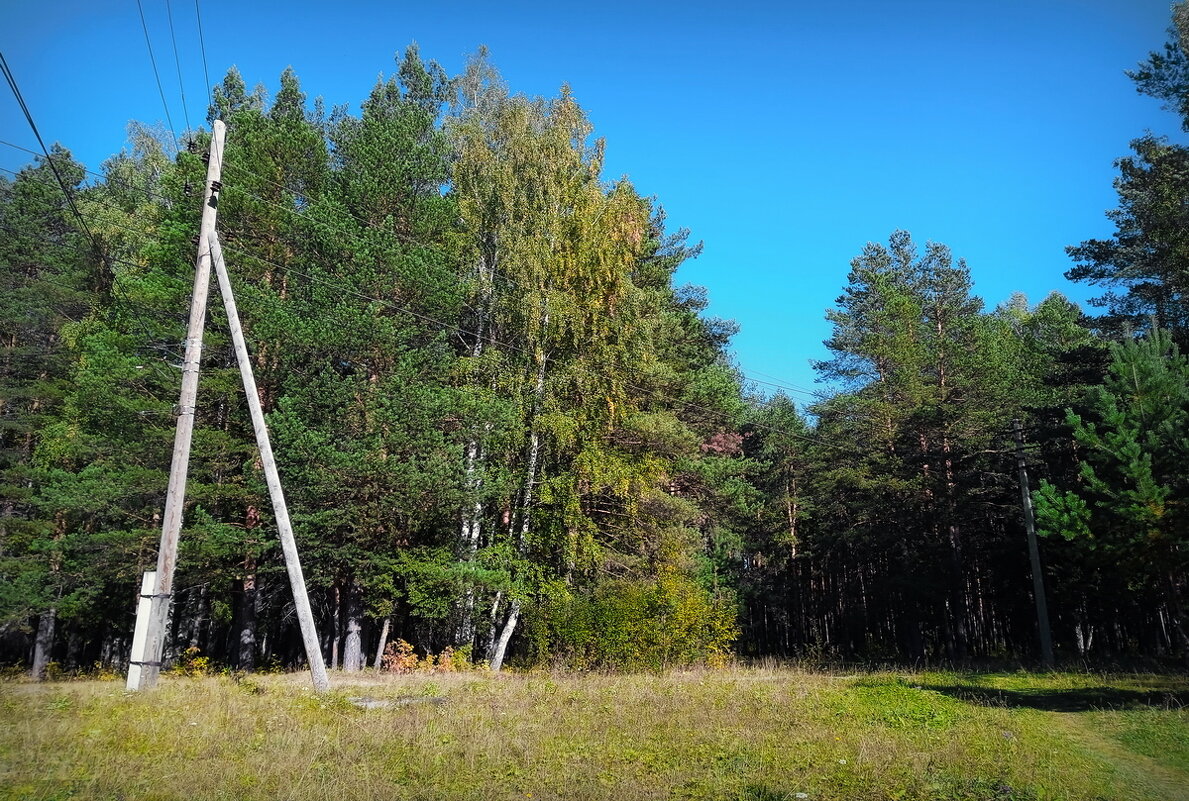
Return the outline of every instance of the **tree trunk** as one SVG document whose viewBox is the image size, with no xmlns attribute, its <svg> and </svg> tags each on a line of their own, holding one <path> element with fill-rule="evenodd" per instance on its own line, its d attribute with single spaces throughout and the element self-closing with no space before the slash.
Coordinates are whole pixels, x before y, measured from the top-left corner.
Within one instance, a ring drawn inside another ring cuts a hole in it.
<svg viewBox="0 0 1189 801">
<path fill-rule="evenodd" d="M 481 438 L 469 441 L 466 448 L 464 485 L 471 497 L 471 507 L 462 514 L 459 549 L 460 557 L 464 562 L 472 561 L 480 543 L 484 507 L 481 495 L 482 483 L 483 446 Z M 491 325 L 489 321 L 494 294 L 493 279 L 498 261 L 496 243 L 488 242 L 476 265 L 480 296 L 476 305 L 477 313 L 475 337 L 470 355 L 476 359 L 483 354 Z M 460 612 L 460 622 L 455 639 L 459 646 L 473 645 L 476 633 L 474 618 L 475 587 L 468 582 Z M 491 431 L 492 425 L 489 421 L 484 427 L 485 434 Z"/>
<path fill-rule="evenodd" d="M 209 623 L 210 611 L 209 595 L 207 585 L 203 584 L 199 589 L 198 596 L 195 607 L 195 611 L 190 630 L 187 647 L 197 649 L 201 647 L 202 638 L 204 630 Z"/>
<path fill-rule="evenodd" d="M 102 641 L 99 660 L 102 666 L 106 668 L 119 668 L 126 664 L 123 647 L 123 638 L 113 633 L 113 627 L 108 627 L 104 634 Z"/>
<path fill-rule="evenodd" d="M 511 602 L 508 617 L 501 632 L 490 661 L 490 668 L 492 672 L 498 672 L 502 669 L 507 647 L 517 624 L 521 608 L 519 600 L 513 598 Z"/>
<path fill-rule="evenodd" d="M 502 591 L 497 591 L 493 601 L 489 617 L 487 634 L 485 640 L 484 649 L 481 657 L 489 660 L 494 651 L 497 634 L 497 625 L 499 609 L 502 599 Z"/>
<path fill-rule="evenodd" d="M 69 670 L 76 670 L 82 667 L 81 658 L 84 643 L 82 634 L 79 630 L 77 622 L 69 627 L 66 639 L 66 652 L 64 662 L 64 667 Z"/>
<path fill-rule="evenodd" d="M 362 646 L 362 590 L 358 584 L 352 582 L 347 585 L 346 612 L 346 633 L 344 646 L 343 669 L 347 672 L 357 672 L 362 669 L 364 662 Z"/>
<path fill-rule="evenodd" d="M 245 565 L 251 572 L 246 573 L 241 580 L 240 589 L 240 599 L 237 629 L 237 650 L 235 656 L 235 664 L 239 670 L 250 671 L 255 668 L 256 642 L 256 611 L 257 591 L 254 559 L 248 558 Z"/>
<path fill-rule="evenodd" d="M 40 614 L 34 645 L 34 652 L 30 674 L 35 679 L 39 681 L 44 680 L 48 664 L 51 660 L 51 654 L 56 624 L 56 608 L 51 608 Z"/>
<path fill-rule="evenodd" d="M 332 602 L 332 629 L 331 650 L 329 664 L 330 669 L 341 669 L 340 654 L 342 617 L 341 612 L 342 595 L 340 587 L 340 582 L 337 578 L 331 590 Z"/>
<path fill-rule="evenodd" d="M 537 356 L 538 366 L 532 406 L 529 422 L 531 432 L 527 456 L 527 462 L 520 514 L 520 528 L 515 544 L 518 553 L 523 554 L 531 523 L 531 512 L 533 501 L 533 492 L 540 455 L 541 443 L 540 434 L 535 425 L 535 419 L 540 414 L 543 403 L 547 361 L 543 353 L 538 352 Z M 519 599 L 513 598 L 510 604 L 510 610 L 492 655 L 490 665 L 492 672 L 497 672 L 501 669 L 507 646 L 518 622 L 521 607 Z M 549 315 L 547 311 L 543 316 L 542 331 L 548 327 Z"/>
<path fill-rule="evenodd" d="M 480 542 L 483 510 L 483 505 L 479 495 L 481 486 L 480 467 L 482 456 L 482 449 L 478 441 L 468 443 L 466 453 L 464 485 L 474 499 L 473 506 L 463 514 L 459 547 L 459 557 L 464 562 L 472 562 Z M 473 644 L 475 636 L 474 610 L 476 589 L 468 580 L 460 610 L 460 621 L 456 635 L 456 644 L 462 646 Z"/>
<path fill-rule="evenodd" d="M 375 671 L 379 672 L 382 666 L 383 655 L 386 648 L 391 622 L 391 615 L 387 615 L 384 619 L 379 638 L 379 642 L 377 647 L 373 666 Z"/>
<path fill-rule="evenodd" d="M 1189 633 L 1186 629 L 1184 614 L 1184 607 L 1179 579 L 1171 570 L 1166 575 L 1172 626 L 1177 636 L 1177 648 L 1184 663 L 1189 666 Z"/>
<path fill-rule="evenodd" d="M 957 659 L 962 662 L 966 661 L 969 655 L 969 645 L 968 622 L 970 615 L 969 597 L 966 588 L 965 561 L 963 551 L 961 530 L 957 523 L 955 491 L 956 493 L 956 482 L 949 438 L 947 434 L 942 436 L 943 461 L 945 480 L 945 508 L 948 540 L 950 545 L 951 573 L 951 602 L 953 606 L 954 624 L 954 643 Z"/>
</svg>

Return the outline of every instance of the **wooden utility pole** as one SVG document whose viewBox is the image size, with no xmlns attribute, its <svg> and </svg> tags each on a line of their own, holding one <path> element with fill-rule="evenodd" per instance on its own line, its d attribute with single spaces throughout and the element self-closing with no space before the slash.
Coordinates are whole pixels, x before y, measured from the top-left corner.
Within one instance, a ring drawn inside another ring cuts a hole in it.
<svg viewBox="0 0 1189 801">
<path fill-rule="evenodd" d="M 294 597 L 296 611 L 315 690 L 321 693 L 330 688 L 296 545 L 253 373 L 220 243 L 215 231 L 208 233 L 208 241 L 227 316 L 235 352 L 248 404 L 267 485 L 270 495 L 281 540 L 284 558 Z"/>
<path fill-rule="evenodd" d="M 1013 424 L 1013 431 L 1016 447 L 1017 463 L 1024 519 L 1028 542 L 1040 642 L 1042 663 L 1045 668 L 1052 669 L 1054 665 L 1054 659 L 1047 606 L 1035 527 L 1035 522 L 1023 447 L 1022 428 L 1020 419 L 1014 419 Z"/>
<path fill-rule="evenodd" d="M 215 228 L 226 125 L 217 119 L 213 125 L 199 236 L 196 270 L 182 372 L 182 385 L 177 412 L 177 424 L 156 573 L 156 582 L 152 595 L 143 657 L 140 661 L 136 690 L 149 689 L 155 686 L 161 666 L 166 635 L 177 549 L 184 508 L 184 498 L 193 428 L 206 308 L 210 279 L 211 260 L 209 238 Z"/>
</svg>

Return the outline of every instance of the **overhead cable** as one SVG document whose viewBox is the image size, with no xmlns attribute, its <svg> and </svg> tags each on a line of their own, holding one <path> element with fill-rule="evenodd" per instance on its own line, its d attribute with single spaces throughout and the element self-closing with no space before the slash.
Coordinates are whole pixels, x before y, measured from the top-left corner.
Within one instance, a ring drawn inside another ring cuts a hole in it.
<svg viewBox="0 0 1189 801">
<path fill-rule="evenodd" d="M 174 128 L 156 62 L 154 53 L 153 51 L 141 0 L 136 0 L 151 64 L 159 91 L 160 97 L 171 132 L 174 132 Z M 177 134 L 174 133 L 175 139 L 175 148 L 177 145 Z"/>
</svg>

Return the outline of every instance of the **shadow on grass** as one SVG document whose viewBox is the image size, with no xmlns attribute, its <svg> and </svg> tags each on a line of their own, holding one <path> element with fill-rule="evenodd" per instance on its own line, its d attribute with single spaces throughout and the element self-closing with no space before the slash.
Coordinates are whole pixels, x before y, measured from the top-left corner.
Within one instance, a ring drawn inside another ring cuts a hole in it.
<svg viewBox="0 0 1189 801">
<path fill-rule="evenodd" d="M 1178 709 L 1189 706 L 1189 690 L 1132 690 L 1106 686 L 1065 689 L 1048 689 L 1034 688 L 1015 690 L 962 685 L 923 685 L 919 689 L 934 691 L 972 704 L 1010 708 L 1026 708 L 1046 711 L 1075 712 L 1098 710 L 1120 710 L 1145 708 Z"/>
</svg>

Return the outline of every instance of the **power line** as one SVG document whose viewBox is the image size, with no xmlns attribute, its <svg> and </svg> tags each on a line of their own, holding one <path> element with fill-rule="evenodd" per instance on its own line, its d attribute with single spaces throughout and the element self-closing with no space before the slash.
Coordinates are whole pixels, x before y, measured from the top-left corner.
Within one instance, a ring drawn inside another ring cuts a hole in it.
<svg viewBox="0 0 1189 801">
<path fill-rule="evenodd" d="M 776 383 L 770 384 L 773 386 L 790 390 L 790 391 L 799 392 L 816 398 L 820 395 L 820 391 L 808 389 L 778 377 L 755 370 L 751 370 L 747 372 L 769 379 Z M 770 383 L 763 381 L 759 381 L 753 378 L 758 383 Z"/>
<path fill-rule="evenodd" d="M 387 307 L 435 326 L 466 336 L 479 336 L 475 332 L 422 313 L 358 291 L 291 266 L 281 265 L 232 246 L 223 245 L 228 251 L 324 285 L 351 296 Z M 726 418 L 726 412 L 679 399 L 656 390 L 625 382 L 626 386 L 648 395 L 722 418 Z M 789 432 L 761 423 L 751 423 L 753 427 L 790 435 L 821 446 L 847 452 L 840 448 L 812 437 L 794 432 Z M 491 344 L 535 358 L 535 354 L 509 343 L 488 339 Z M 301 210 L 289 208 L 258 197 L 244 190 L 238 190 L 261 202 L 272 205 L 296 215 L 307 216 Z M 146 236 L 151 236 L 150 232 L 129 228 L 118 223 L 112 223 L 118 227 Z M 383 228 L 379 228 L 357 217 L 366 226 L 385 233 L 392 233 Z M 341 233 L 352 233 L 339 226 L 329 226 Z M 552 361 L 551 357 L 544 357 L 548 361 Z"/>
<path fill-rule="evenodd" d="M 160 339 L 149 330 L 150 326 L 126 292 L 119 284 L 121 277 L 113 271 L 112 295 L 117 300 L 122 301 L 133 322 L 138 326 L 146 339 L 147 348 L 172 357 L 180 363 L 183 359 L 182 355 L 170 347 L 152 344 Z M 45 237 L 29 237 L 51 246 L 70 250 L 80 253 L 89 252 L 77 246 Z M 144 269 L 144 265 L 123 259 L 108 256 L 108 261 L 138 270 Z M 30 236 L 27 232 L 22 232 L 17 229 L 0 222 L 0 230 L 5 230 L 15 235 Z M 290 366 L 286 370 L 311 379 L 312 375 L 306 371 Z M 165 316 L 164 323 L 182 326 L 183 321 Z M 172 380 L 172 376 L 161 371 L 161 366 L 154 363 L 153 367 L 163 377 Z M 249 298 L 254 299 L 263 297 L 279 305 L 279 300 L 267 295 L 260 295 Z M 117 226 L 131 232 L 149 234 L 116 223 Z M 63 285 L 39 275 L 39 280 L 59 286 Z M 332 311 L 328 313 L 340 322 L 346 322 Z M 8 168 L 0 167 L 1 171 L 16 173 Z"/>
<path fill-rule="evenodd" d="M 740 368 L 739 371 L 747 380 L 753 383 L 760 384 L 773 387 L 784 391 L 802 394 L 814 399 L 818 399 L 818 395 L 809 391 L 792 387 L 786 384 L 763 380 L 756 378 L 747 371 Z"/>
<path fill-rule="evenodd" d="M 145 39 L 152 67 L 167 120 L 172 134 L 174 128 L 159 73 L 156 63 L 143 10 L 141 0 L 136 0 L 139 12 Z M 177 142 L 177 135 L 174 133 L 176 148 Z"/>
<path fill-rule="evenodd" d="M 262 197 L 238 186 L 227 186 L 224 190 L 245 196 L 289 214 L 304 218 L 316 225 L 323 225 L 346 235 L 357 237 L 359 232 L 350 230 L 327 220 L 317 220 L 311 217 L 306 210 L 292 207 Z M 445 252 L 432 244 L 414 241 L 402 236 L 396 232 L 373 223 L 344 207 L 343 212 L 360 223 L 364 227 L 391 236 L 397 240 L 441 254 Z M 228 161 L 228 167 L 241 173 L 251 176 L 291 194 L 305 202 L 308 206 L 312 199 L 307 195 L 258 173 L 250 168 Z M 765 374 L 739 368 L 738 372 L 750 381 L 793 392 L 798 392 L 816 400 L 820 397 L 815 392 L 799 387 L 788 382 L 776 383 L 756 378 L 750 373 Z M 493 274 L 492 278 L 517 288 L 524 289 L 521 284 L 509 276 L 502 274 Z M 460 278 L 464 278 L 463 273 L 453 272 Z"/>
<path fill-rule="evenodd" d="M 50 155 L 38 128 L 2 52 L 0 52 L 0 67 L 41 148 L 47 162 L 70 207 L 77 218 L 91 244 L 93 257 L 100 260 L 112 277 L 112 292 L 115 297 L 119 297 L 118 279 L 110 261 L 102 251 L 96 238 L 75 202 L 72 192 L 60 174 L 54 159 Z"/>
<path fill-rule="evenodd" d="M 180 60 L 172 17 L 171 4 L 171 0 L 166 0 L 167 15 L 171 37 L 171 39 L 179 83 L 179 88 L 186 126 L 187 133 L 192 130 L 188 115 L 188 110 L 185 97 L 184 84 L 180 64 Z"/>
<path fill-rule="evenodd" d="M 329 287 L 342 294 L 356 297 L 413 317 L 423 322 L 444 330 L 471 337 L 479 336 L 476 332 L 383 299 L 368 295 L 338 283 L 290 266 L 278 264 L 235 247 L 224 245 L 225 250 Z M 729 417 L 727 412 L 677 398 L 658 390 L 625 381 L 623 385 L 645 395 L 725 420 Z M 753 421 L 749 426 L 797 438 L 816 445 L 854 456 L 851 452 L 814 437 Z M 536 354 L 513 344 L 489 338 L 488 343 L 536 359 Z M 113 225 L 149 237 L 149 232 L 130 228 L 117 222 Z M 151 342 L 152 336 L 141 318 L 134 313 Z M 140 269 L 141 265 L 113 258 L 118 263 L 128 264 Z M 63 247 L 73 247 L 67 244 L 50 242 Z M 544 356 L 545 361 L 556 361 L 553 357 Z M 584 371 L 589 375 L 592 371 Z M 175 358 L 181 358 L 174 353 Z"/>
<path fill-rule="evenodd" d="M 0 52 L 0 67 L 31 129 L 35 136 L 50 167 L 70 206 L 82 225 L 95 250 L 96 257 L 101 259 L 101 253 L 97 242 L 74 201 L 72 193 L 57 168 L 47 148 L 30 111 L 2 52 Z"/>
<path fill-rule="evenodd" d="M 31 235 L 18 229 L 0 222 L 0 230 L 5 230 L 14 235 L 35 239 L 45 244 L 55 247 L 69 249 L 81 254 L 88 254 L 90 251 L 76 245 L 43 236 L 39 237 Z M 125 289 L 118 287 L 122 276 L 114 272 L 111 272 L 113 293 L 117 298 L 128 301 L 127 295 L 122 294 Z M 145 266 L 128 260 L 108 256 L 105 260 L 108 264 L 119 264 L 138 270 L 143 270 Z M 146 335 L 152 340 L 157 339 L 148 332 L 143 317 L 131 307 L 130 310 L 138 319 L 145 331 Z M 180 355 L 173 351 L 154 347 L 156 349 L 180 359 Z M 180 324 L 181 320 L 164 317 L 166 321 L 173 324 Z M 39 280 L 46 280 L 43 276 L 39 276 Z M 47 279 L 46 283 L 56 283 Z"/>
<path fill-rule="evenodd" d="M 133 217 L 137 217 L 138 213 L 129 211 L 119 205 L 117 201 L 90 197 L 89 202 L 93 204 L 114 210 Z M 25 179 L 48 185 L 57 185 L 53 179 L 46 180 L 38 176 L 25 174 Z M 0 170 L 19 178 L 23 172 L 7 167 L 0 166 Z M 129 188 L 135 191 L 145 192 L 152 195 L 149 191 L 115 179 L 115 183 L 124 183 Z M 171 203 L 173 201 L 161 196 L 156 196 Z"/>
<path fill-rule="evenodd" d="M 200 9 L 199 4 L 199 0 L 195 0 L 195 8 L 197 20 L 200 47 L 202 58 L 204 77 L 207 90 L 209 105 L 212 109 L 214 105 L 210 79 L 207 67 L 207 62 Z"/>
<path fill-rule="evenodd" d="M 100 179 L 105 183 L 119 185 L 129 189 L 166 202 L 172 204 L 174 199 L 116 177 L 97 171 L 89 169 L 74 161 L 75 166 L 81 169 L 87 174 Z M 45 158 L 50 161 L 68 161 L 69 159 L 59 156 L 44 156 L 39 152 L 0 138 L 0 144 L 35 156 L 39 158 Z"/>
</svg>

